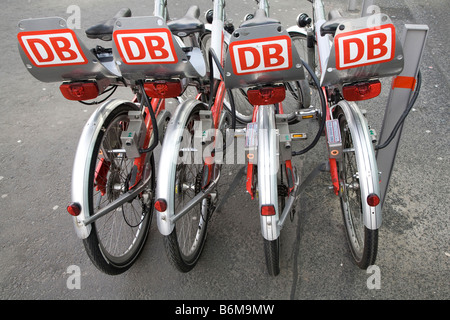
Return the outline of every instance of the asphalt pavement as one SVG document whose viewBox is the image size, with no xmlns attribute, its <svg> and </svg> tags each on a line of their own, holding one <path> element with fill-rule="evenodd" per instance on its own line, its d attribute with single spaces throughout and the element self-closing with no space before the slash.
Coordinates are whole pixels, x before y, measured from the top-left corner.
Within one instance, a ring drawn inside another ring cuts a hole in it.
<svg viewBox="0 0 450 320">
<path fill-rule="evenodd" d="M 153 1 L 84 0 L 40 1 L 4 0 L 0 14 L 1 35 L 0 82 L 1 99 L 0 112 L 0 300 L 76 300 L 80 299 L 157 300 L 391 300 L 448 300 L 450 296 L 449 178 L 450 166 L 449 139 L 450 105 L 448 21 L 450 17 L 450 2 L 446 0 L 422 0 L 376 1 L 382 12 L 389 15 L 401 33 L 405 23 L 429 25 L 429 33 L 421 66 L 423 83 L 419 99 L 405 122 L 392 177 L 383 210 L 383 224 L 379 233 L 379 247 L 376 265 L 368 271 L 358 269 L 353 263 L 346 241 L 338 199 L 331 193 L 328 174 L 321 173 L 301 196 L 296 214 L 282 231 L 281 274 L 271 278 L 266 271 L 257 205 L 245 192 L 245 179 L 241 165 L 226 165 L 219 193 L 226 196 L 211 222 L 204 251 L 197 265 L 190 273 L 182 274 L 172 268 L 164 252 L 162 237 L 153 221 L 148 241 L 140 258 L 130 270 L 120 276 L 108 276 L 97 270 L 90 261 L 74 231 L 71 218 L 65 208 L 70 202 L 70 184 L 74 155 L 83 126 L 96 107 L 65 100 L 59 90 L 59 83 L 42 83 L 33 78 L 24 67 L 17 49 L 17 25 L 20 19 L 59 16 L 68 19 L 75 13 L 68 7 L 75 4 L 80 10 L 80 29 L 74 30 L 89 47 L 97 44 L 83 36 L 84 28 L 113 16 L 116 11 L 125 6 L 130 7 L 134 15 L 152 15 Z M 312 12 L 308 1 L 271 0 L 271 16 L 280 20 L 285 27 L 295 24 L 295 17 L 301 12 Z M 315 149 L 295 159 L 295 163 L 303 179 L 326 158 L 326 147 L 322 140 Z M 362 104 L 373 127 L 380 131 L 390 82 L 384 82 L 383 93 L 378 97 Z M 237 1 L 227 1 L 228 16 L 238 25 L 246 13 L 253 12 L 256 5 L 251 0 Z M 171 18 L 181 17 L 191 3 L 199 4 L 202 13 L 213 6 L 210 0 L 193 1 L 168 1 Z M 326 10 L 339 6 L 344 15 L 358 15 L 347 11 L 347 2 L 327 0 Z M 116 97 L 131 98 L 131 92 L 125 88 L 118 90 Z M 72 276 L 79 272 L 78 282 L 74 284 Z M 362 7 L 358 0 L 356 10 Z"/>
</svg>

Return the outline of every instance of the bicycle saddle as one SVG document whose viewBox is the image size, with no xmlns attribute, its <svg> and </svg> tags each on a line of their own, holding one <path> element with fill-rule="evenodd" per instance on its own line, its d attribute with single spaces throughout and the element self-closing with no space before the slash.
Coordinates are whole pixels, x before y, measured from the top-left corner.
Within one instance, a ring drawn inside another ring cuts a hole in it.
<svg viewBox="0 0 450 320">
<path fill-rule="evenodd" d="M 90 27 L 85 32 L 87 37 L 91 39 L 99 39 L 105 41 L 111 41 L 115 22 L 118 18 L 127 17 L 131 17 L 131 10 L 128 8 L 123 8 L 117 12 L 114 17 L 110 19 Z"/>
<path fill-rule="evenodd" d="M 243 27 L 249 27 L 263 25 L 271 24 L 275 24 L 275 23 L 279 24 L 281 23 L 277 20 L 272 18 L 268 18 L 265 13 L 266 12 L 262 9 L 257 9 L 253 18 L 243 22 L 240 26 L 240 28 Z"/>
<path fill-rule="evenodd" d="M 342 16 L 338 10 L 334 9 L 329 12 L 328 21 L 327 21 L 321 25 L 320 30 L 321 37 L 327 34 L 330 34 L 334 36 L 337 29 L 340 24 L 346 19 L 342 17 Z"/>
<path fill-rule="evenodd" d="M 205 28 L 204 23 L 198 20 L 200 13 L 200 8 L 196 5 L 192 5 L 183 17 L 169 22 L 167 24 L 172 33 L 182 37 L 189 35 L 196 32 L 204 32 Z"/>
</svg>

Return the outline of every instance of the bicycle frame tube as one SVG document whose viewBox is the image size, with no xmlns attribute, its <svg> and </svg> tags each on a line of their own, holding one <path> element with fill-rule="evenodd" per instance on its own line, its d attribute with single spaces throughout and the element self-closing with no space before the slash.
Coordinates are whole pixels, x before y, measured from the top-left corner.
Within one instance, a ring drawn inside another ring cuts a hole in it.
<svg viewBox="0 0 450 320">
<path fill-rule="evenodd" d="M 216 55 L 220 60 L 221 65 L 223 66 L 224 60 L 223 48 L 224 38 L 224 27 L 225 13 L 224 9 L 225 5 L 225 0 L 214 0 L 213 9 L 213 17 L 211 35 L 211 47 Z M 213 67 L 214 73 L 214 78 L 221 80 L 220 73 L 215 63 Z"/>
<path fill-rule="evenodd" d="M 168 0 L 155 0 L 154 5 L 154 16 L 158 16 L 163 18 L 166 22 L 168 18 L 167 1 Z"/>
<path fill-rule="evenodd" d="M 259 0 L 258 5 L 259 3 L 259 9 L 261 9 L 265 11 L 267 17 L 269 17 L 269 12 L 270 14 L 269 10 L 270 8 L 268 0 Z"/>
</svg>

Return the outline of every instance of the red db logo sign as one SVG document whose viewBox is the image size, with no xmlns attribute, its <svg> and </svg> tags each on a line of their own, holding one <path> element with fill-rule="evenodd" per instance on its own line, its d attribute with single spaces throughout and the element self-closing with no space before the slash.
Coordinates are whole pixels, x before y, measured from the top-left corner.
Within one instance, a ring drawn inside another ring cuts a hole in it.
<svg viewBox="0 0 450 320">
<path fill-rule="evenodd" d="M 33 64 L 38 67 L 47 67 L 84 64 L 88 63 L 88 61 L 84 55 L 77 40 L 75 33 L 69 29 L 61 29 L 59 30 L 36 31 L 28 32 L 22 32 L 18 34 L 18 40 L 23 50 Z"/>
<path fill-rule="evenodd" d="M 289 36 L 278 36 L 269 38 L 246 40 L 234 42 L 230 45 L 230 52 L 232 65 L 234 73 L 237 75 L 275 71 L 290 69 L 292 67 L 291 40 Z"/>
<path fill-rule="evenodd" d="M 172 41 L 172 37 L 170 31 L 166 29 L 154 29 L 142 30 L 120 30 L 114 32 L 114 40 L 117 48 L 122 60 L 125 64 L 164 64 L 177 63 L 178 61 L 174 46 Z"/>
<path fill-rule="evenodd" d="M 341 33 L 336 36 L 334 40 L 336 57 L 336 68 L 339 70 L 346 69 L 387 62 L 394 58 L 395 50 L 395 29 L 392 24 L 388 24 L 375 29 L 369 28 L 345 33 Z"/>
</svg>

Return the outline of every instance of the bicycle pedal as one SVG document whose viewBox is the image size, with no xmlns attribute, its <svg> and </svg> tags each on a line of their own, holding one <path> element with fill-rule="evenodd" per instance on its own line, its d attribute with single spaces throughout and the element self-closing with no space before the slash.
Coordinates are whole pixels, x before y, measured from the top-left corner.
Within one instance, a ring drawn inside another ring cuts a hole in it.
<svg viewBox="0 0 450 320">
<path fill-rule="evenodd" d="M 305 133 L 293 133 L 289 134 L 291 135 L 291 140 L 294 141 L 303 140 L 307 139 L 307 134 Z"/>
<path fill-rule="evenodd" d="M 302 109 L 294 112 L 298 120 L 313 119 L 317 119 L 319 114 L 320 110 L 314 107 L 309 107 L 311 108 Z"/>
</svg>

